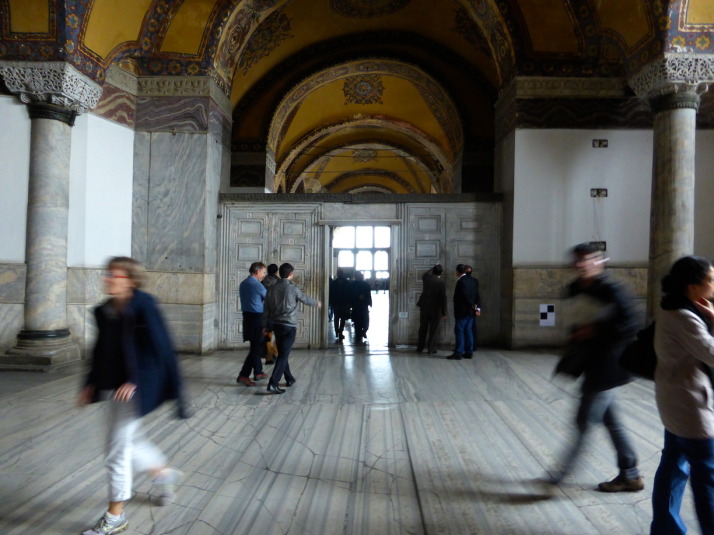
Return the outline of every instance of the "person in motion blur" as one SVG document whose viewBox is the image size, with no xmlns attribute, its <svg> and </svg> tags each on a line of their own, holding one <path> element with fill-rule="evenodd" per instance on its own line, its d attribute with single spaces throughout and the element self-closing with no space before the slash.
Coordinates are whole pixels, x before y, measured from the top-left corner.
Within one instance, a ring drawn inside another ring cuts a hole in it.
<svg viewBox="0 0 714 535">
<path fill-rule="evenodd" d="M 583 448 L 592 424 L 601 423 L 606 427 L 617 454 L 618 475 L 612 480 L 599 483 L 598 490 L 605 492 L 640 491 L 645 487 L 639 472 L 637 456 L 621 420 L 619 408 L 616 402 L 615 388 L 630 381 L 631 377 L 620 367 L 619 360 L 625 346 L 634 336 L 636 324 L 628 296 L 623 287 L 605 275 L 605 262 L 599 249 L 594 244 L 584 243 L 573 247 L 573 265 L 579 277 L 567 287 L 567 295 L 573 305 L 574 322 L 571 329 L 570 343 L 583 353 L 585 362 L 580 403 L 576 418 L 576 434 L 574 442 L 568 447 L 561 465 L 549 480 L 550 491 L 571 472 Z"/>
<path fill-rule="evenodd" d="M 243 320 L 243 339 L 250 343 L 249 351 L 237 378 L 235 382 L 249 386 L 255 386 L 255 382 L 250 379 L 251 372 L 253 372 L 255 381 L 267 378 L 267 374 L 263 373 L 262 357 L 265 350 L 265 333 L 262 326 L 262 317 L 264 309 L 263 302 L 267 294 L 267 288 L 261 283 L 265 278 L 267 270 L 265 265 L 261 262 L 253 262 L 249 268 L 249 276 L 239 284 L 239 295 Z"/>
<path fill-rule="evenodd" d="M 109 474 L 109 501 L 107 510 L 93 528 L 84 531 L 82 535 L 111 535 L 125 531 L 129 527 L 124 512 L 124 503 L 132 497 L 133 469 L 151 473 L 158 491 L 156 498 L 158 505 L 166 505 L 173 500 L 176 486 L 182 477 L 181 472 L 167 466 L 166 457 L 155 445 L 145 439 L 140 429 L 141 418 L 168 400 L 177 400 L 178 416 L 182 418 L 187 416 L 181 390 L 182 384 L 175 352 L 165 324 L 153 297 L 140 290 L 145 270 L 138 261 L 128 257 L 115 257 L 109 261 L 104 278 L 105 289 L 110 298 L 94 310 L 98 333 L 97 340 L 93 350 L 91 367 L 78 399 L 79 406 L 83 406 L 96 401 L 107 401 L 108 427 L 106 445 L 106 464 Z"/>
</svg>

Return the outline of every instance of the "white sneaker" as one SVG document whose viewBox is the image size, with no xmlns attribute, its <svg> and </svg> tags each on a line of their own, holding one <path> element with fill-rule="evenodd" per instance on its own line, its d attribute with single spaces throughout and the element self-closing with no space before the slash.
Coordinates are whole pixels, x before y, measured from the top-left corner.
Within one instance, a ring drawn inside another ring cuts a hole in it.
<svg viewBox="0 0 714 535">
<path fill-rule="evenodd" d="M 181 471 L 171 468 L 166 468 L 156 477 L 155 482 L 158 490 L 158 494 L 156 499 L 158 505 L 163 506 L 168 505 L 174 501 L 176 488 L 183 479 L 184 475 Z"/>
<path fill-rule="evenodd" d="M 123 532 L 128 528 L 128 522 L 123 514 L 116 522 L 112 523 L 109 522 L 104 515 L 103 515 L 92 529 L 84 531 L 82 535 L 111 535 Z"/>
</svg>

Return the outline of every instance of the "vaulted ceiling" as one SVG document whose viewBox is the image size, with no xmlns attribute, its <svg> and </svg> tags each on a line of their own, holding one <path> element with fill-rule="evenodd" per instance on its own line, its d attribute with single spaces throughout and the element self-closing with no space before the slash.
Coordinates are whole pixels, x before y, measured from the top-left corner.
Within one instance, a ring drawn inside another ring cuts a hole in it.
<svg viewBox="0 0 714 535">
<path fill-rule="evenodd" d="M 0 0 L 0 60 L 60 60 L 69 62 L 101 84 L 111 64 L 141 76 L 209 76 L 230 99 L 233 107 L 233 151 L 238 154 L 262 151 L 276 162 L 275 191 L 293 191 L 431 193 L 490 189 L 495 126 L 494 105 L 500 94 L 516 76 L 626 79 L 665 51 L 714 54 L 714 2 L 708 0 L 352 0 Z"/>
</svg>

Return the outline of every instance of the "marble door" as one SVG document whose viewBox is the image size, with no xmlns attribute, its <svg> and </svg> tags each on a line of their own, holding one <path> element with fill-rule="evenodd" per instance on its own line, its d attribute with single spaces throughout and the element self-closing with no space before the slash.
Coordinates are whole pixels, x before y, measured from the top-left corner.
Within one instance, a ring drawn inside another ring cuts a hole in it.
<svg viewBox="0 0 714 535">
<path fill-rule="evenodd" d="M 323 300 L 324 290 L 321 283 L 324 263 L 321 240 L 321 227 L 317 226 L 319 205 L 306 205 L 267 203 L 258 205 L 236 204 L 224 204 L 219 261 L 219 349 L 236 348 L 243 343 L 242 318 L 239 302 L 239 285 L 248 276 L 251 263 L 261 261 L 266 264 L 290 262 L 295 268 L 294 282 L 309 296 Z M 317 347 L 320 339 L 321 314 L 316 307 L 306 307 L 300 305 L 299 324 L 295 347 Z"/>
</svg>

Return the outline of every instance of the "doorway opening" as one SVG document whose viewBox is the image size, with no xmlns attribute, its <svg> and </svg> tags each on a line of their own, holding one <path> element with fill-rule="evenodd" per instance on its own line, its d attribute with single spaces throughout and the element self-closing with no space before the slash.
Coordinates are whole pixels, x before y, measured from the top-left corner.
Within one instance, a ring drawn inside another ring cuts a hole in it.
<svg viewBox="0 0 714 535">
<path fill-rule="evenodd" d="M 391 240 L 391 228 L 387 226 L 354 225 L 348 226 L 331 227 L 331 263 L 330 268 L 331 282 L 337 278 L 338 270 L 349 280 L 352 287 L 357 288 L 357 280 L 362 278 L 369 287 L 369 294 L 372 305 L 368 309 L 368 328 L 365 335 L 366 341 L 372 348 L 387 347 L 389 338 L 389 299 Z M 357 316 L 359 312 L 359 304 L 355 307 L 342 332 L 345 340 L 338 340 L 335 327 L 335 311 L 333 305 L 333 295 L 331 291 L 330 301 L 328 339 L 329 344 L 338 342 L 359 345 L 361 341 L 355 326 L 355 318 L 359 329 L 360 322 Z M 352 292 L 353 299 L 359 298 Z"/>
</svg>

